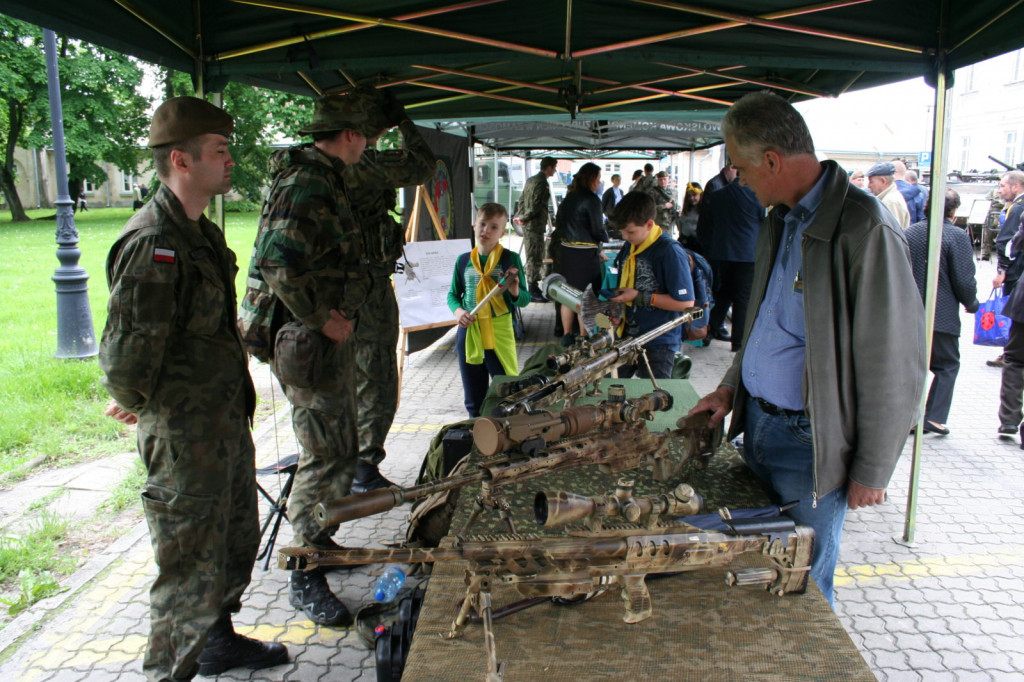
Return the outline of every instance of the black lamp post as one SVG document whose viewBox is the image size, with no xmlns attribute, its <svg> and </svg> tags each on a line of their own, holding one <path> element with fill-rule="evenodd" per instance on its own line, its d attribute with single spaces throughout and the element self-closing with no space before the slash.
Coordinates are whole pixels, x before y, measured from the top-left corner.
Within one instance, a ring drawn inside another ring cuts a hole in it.
<svg viewBox="0 0 1024 682">
<path fill-rule="evenodd" d="M 56 200 L 56 241 L 58 245 L 56 255 L 61 264 L 53 274 L 57 296 L 57 358 L 87 358 L 96 356 L 98 351 L 87 292 L 88 273 L 78 265 L 81 252 L 78 247 L 78 235 L 74 222 L 73 207 L 68 190 L 68 179 L 55 36 L 53 30 L 43 29 L 46 58 L 48 88 L 53 136 L 58 196 Z"/>
</svg>

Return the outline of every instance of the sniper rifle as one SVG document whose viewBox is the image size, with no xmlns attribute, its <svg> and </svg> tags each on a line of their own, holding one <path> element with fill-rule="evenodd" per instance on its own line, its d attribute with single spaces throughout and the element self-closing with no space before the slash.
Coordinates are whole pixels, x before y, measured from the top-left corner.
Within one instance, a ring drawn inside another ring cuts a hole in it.
<svg viewBox="0 0 1024 682">
<path fill-rule="evenodd" d="M 652 601 L 644 579 L 651 574 L 690 571 L 727 565 L 742 553 L 757 553 L 767 558 L 767 567 L 732 570 L 725 579 L 729 585 L 762 585 L 777 596 L 805 591 L 814 538 L 813 529 L 796 525 L 789 519 L 780 516 L 770 533 L 733 535 L 706 531 L 684 524 L 650 529 L 627 525 L 572 537 L 546 537 L 530 534 L 498 535 L 448 538 L 450 545 L 432 549 L 417 548 L 320 550 L 306 547 L 291 547 L 280 549 L 278 566 L 288 570 L 310 570 L 327 566 L 353 566 L 371 563 L 465 562 L 467 591 L 446 638 L 462 636 L 472 608 L 482 617 L 487 665 L 486 682 L 500 682 L 503 668 L 498 664 L 492 619 L 492 584 L 509 584 L 526 597 L 580 598 L 619 586 L 625 606 L 624 623 L 639 623 L 652 615 Z"/>
</svg>

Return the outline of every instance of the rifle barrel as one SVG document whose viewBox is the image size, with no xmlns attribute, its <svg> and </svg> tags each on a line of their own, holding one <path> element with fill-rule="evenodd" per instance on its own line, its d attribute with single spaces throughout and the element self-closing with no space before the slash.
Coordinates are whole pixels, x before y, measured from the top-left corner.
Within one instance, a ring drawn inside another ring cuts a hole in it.
<svg viewBox="0 0 1024 682">
<path fill-rule="evenodd" d="M 334 500 L 318 503 L 314 508 L 314 517 L 318 524 L 324 528 L 360 518 L 388 511 L 405 502 L 421 498 L 435 493 L 453 489 L 481 481 L 484 475 L 482 471 L 471 472 L 444 478 L 427 484 L 405 488 L 395 486 L 351 495 Z"/>
</svg>

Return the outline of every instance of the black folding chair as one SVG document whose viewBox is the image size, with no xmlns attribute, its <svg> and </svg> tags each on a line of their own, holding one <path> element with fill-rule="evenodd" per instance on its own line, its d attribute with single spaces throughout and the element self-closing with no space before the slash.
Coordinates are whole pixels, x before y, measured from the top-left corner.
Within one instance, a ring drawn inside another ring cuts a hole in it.
<svg viewBox="0 0 1024 682">
<path fill-rule="evenodd" d="M 256 562 L 265 558 L 263 570 L 269 570 L 273 550 L 281 523 L 287 511 L 287 502 L 293 486 L 293 481 L 298 465 L 298 454 L 292 454 L 276 463 L 255 471 L 258 477 L 269 475 L 284 476 L 284 480 L 276 500 L 257 482 L 257 491 L 269 502 L 270 508 L 261 528 L 260 534 L 262 539 L 269 527 L 273 526 L 263 549 L 256 557 Z"/>
</svg>

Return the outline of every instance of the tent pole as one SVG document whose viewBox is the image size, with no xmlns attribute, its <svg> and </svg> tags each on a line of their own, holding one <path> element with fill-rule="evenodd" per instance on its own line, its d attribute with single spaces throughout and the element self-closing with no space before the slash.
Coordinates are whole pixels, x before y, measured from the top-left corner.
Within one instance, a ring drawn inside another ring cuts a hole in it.
<svg viewBox="0 0 1024 682">
<path fill-rule="evenodd" d="M 914 543 L 923 433 L 924 411 L 927 400 L 927 390 L 929 383 L 928 366 L 932 348 L 939 265 L 945 208 L 946 181 L 945 169 L 950 129 L 948 111 L 950 82 L 947 77 L 945 52 L 940 51 L 934 63 L 933 79 L 935 88 L 930 193 L 928 213 L 929 224 L 924 312 L 926 325 L 925 354 L 925 380 L 919 403 L 920 420 L 916 425 L 903 536 L 898 542 L 909 544 Z"/>
</svg>

